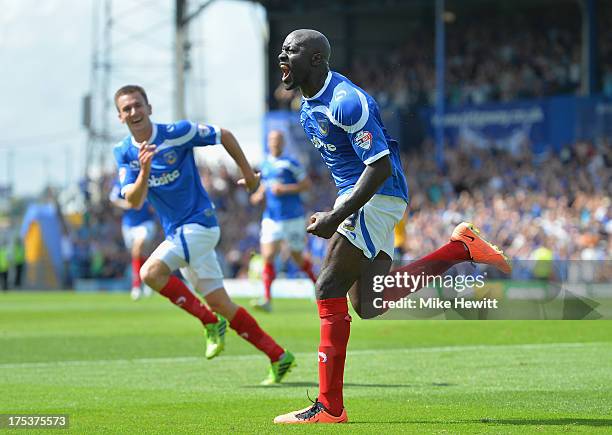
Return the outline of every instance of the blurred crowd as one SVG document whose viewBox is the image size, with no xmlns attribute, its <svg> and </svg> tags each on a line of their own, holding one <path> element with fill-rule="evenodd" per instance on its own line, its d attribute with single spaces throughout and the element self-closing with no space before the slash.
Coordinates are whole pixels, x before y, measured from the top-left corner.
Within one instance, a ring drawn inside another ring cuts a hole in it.
<svg viewBox="0 0 612 435">
<path fill-rule="evenodd" d="M 429 152 L 420 152 L 404 156 L 404 164 L 411 191 L 411 201 L 405 227 L 405 237 L 401 249 L 404 259 L 414 259 L 438 247 L 446 241 L 453 226 L 465 219 L 473 222 L 482 229 L 488 238 L 497 242 L 511 258 L 534 261 L 544 253 L 551 259 L 589 260 L 612 260 L 612 141 L 603 140 L 597 144 L 581 142 L 564 149 L 557 155 L 534 155 L 528 145 L 513 153 L 497 149 L 478 149 L 466 143 L 444 153 L 444 166 L 440 170 Z"/>
<path fill-rule="evenodd" d="M 578 260 L 612 260 L 612 144 L 609 140 L 596 143 L 580 142 L 564 149 L 557 155 L 534 155 L 528 145 L 510 152 L 503 149 L 481 149 L 466 143 L 445 151 L 443 166 L 436 165 L 429 144 L 417 151 L 403 155 L 403 162 L 410 189 L 411 202 L 401 230 L 403 234 L 398 244 L 398 255 L 405 260 L 415 259 L 446 243 L 454 226 L 464 220 L 474 222 L 513 259 L 529 260 L 544 252 L 555 258 Z M 200 167 L 202 181 L 215 204 L 222 231 L 218 252 L 227 276 L 247 278 L 258 259 L 259 233 L 262 208 L 250 205 L 248 195 L 236 182 L 237 175 L 222 165 L 215 168 Z M 124 276 L 129 264 L 129 253 L 123 246 L 120 228 L 121 211 L 111 206 L 105 194 L 101 194 L 99 203 L 92 202 L 83 224 L 73 231 L 71 255 L 73 277 L 90 278 L 118 278 Z M 335 190 L 326 167 L 315 165 L 308 169 L 314 188 L 304 197 L 307 212 L 330 209 L 335 199 Z M 320 264 L 325 252 L 325 241 L 309 236 L 309 254 L 316 266 Z M 280 257 L 279 272 L 288 276 L 299 276 L 299 270 L 292 265 L 288 254 Z M 112 175 L 103 179 L 102 188 L 108 193 L 112 184 Z"/>
<path fill-rule="evenodd" d="M 64 220 L 64 232 L 62 242 L 62 254 L 65 271 L 63 284 L 68 287 L 72 285 L 73 280 L 79 278 L 113 279 L 124 277 L 130 262 L 130 255 L 123 242 L 121 230 L 121 223 L 122 211 L 118 208 L 113 206 L 108 197 L 114 182 L 115 174 L 106 174 L 101 179 L 82 183 L 81 188 L 82 193 L 86 200 L 86 210 L 82 217 L 82 222 L 76 225 Z"/>
<path fill-rule="evenodd" d="M 581 63 L 581 20 L 560 14 L 532 15 L 528 17 L 520 15 L 499 17 L 491 16 L 485 22 L 468 17 L 447 24 L 446 47 L 446 104 L 450 106 L 542 97 L 563 94 L 573 94 L 579 91 L 582 72 Z M 435 51 L 433 34 L 425 28 L 417 28 L 408 40 L 397 46 L 371 53 L 356 54 L 348 71 L 343 71 L 352 81 L 368 91 L 377 101 L 382 109 L 406 109 L 419 106 L 432 106 L 435 102 Z M 598 43 L 602 93 L 612 97 L 612 38 L 606 30 L 612 23 L 612 11 L 607 8 L 602 14 Z M 274 95 L 277 108 L 299 110 L 300 97 L 296 91 L 288 92 L 279 85 Z"/>
</svg>

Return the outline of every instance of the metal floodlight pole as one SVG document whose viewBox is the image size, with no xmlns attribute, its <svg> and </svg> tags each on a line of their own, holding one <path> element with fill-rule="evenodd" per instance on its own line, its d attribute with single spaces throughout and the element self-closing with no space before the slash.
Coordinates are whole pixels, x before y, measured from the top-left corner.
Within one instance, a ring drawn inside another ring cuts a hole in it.
<svg viewBox="0 0 612 435">
<path fill-rule="evenodd" d="M 445 35 L 444 12 L 444 0 L 436 0 L 435 9 L 435 54 L 436 86 L 435 117 L 437 120 L 435 127 L 435 156 L 438 167 L 443 166 L 444 140 L 444 124 L 445 102 Z"/>
<path fill-rule="evenodd" d="M 176 0 L 175 8 L 175 97 L 174 115 L 175 119 L 184 119 L 186 114 L 185 105 L 185 43 L 187 36 L 187 22 L 185 22 L 185 17 L 187 5 L 187 0 Z"/>
<path fill-rule="evenodd" d="M 206 8 L 212 4 L 214 0 L 203 1 L 194 12 L 188 14 L 188 0 L 175 0 L 175 48 L 174 52 L 175 76 L 175 94 L 174 115 L 175 119 L 183 119 L 186 117 L 185 98 L 185 91 L 186 83 L 185 79 L 186 61 L 188 42 L 188 24 L 195 18 Z"/>
</svg>

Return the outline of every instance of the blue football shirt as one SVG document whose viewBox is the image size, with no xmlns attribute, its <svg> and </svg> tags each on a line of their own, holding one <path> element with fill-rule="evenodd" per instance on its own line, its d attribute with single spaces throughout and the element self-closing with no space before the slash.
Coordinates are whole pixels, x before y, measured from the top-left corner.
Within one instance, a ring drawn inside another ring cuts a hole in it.
<svg viewBox="0 0 612 435">
<path fill-rule="evenodd" d="M 301 198 L 299 193 L 280 195 L 273 194 L 270 187 L 276 183 L 283 184 L 295 184 L 303 180 L 306 176 L 305 171 L 298 162 L 285 156 L 276 157 L 269 155 L 262 164 L 261 173 L 262 181 L 265 187 L 266 199 L 266 207 L 264 211 L 264 218 L 268 218 L 277 221 L 287 220 L 303 216 L 304 212 Z"/>
<path fill-rule="evenodd" d="M 123 210 L 122 223 L 123 226 L 132 227 L 138 226 L 147 221 L 153 221 L 154 219 L 148 201 L 145 201 L 140 209 L 134 209 L 132 208 Z M 118 179 L 115 182 L 109 196 L 111 201 L 112 201 L 118 198 L 123 198 L 121 194 L 121 185 Z"/>
<path fill-rule="evenodd" d="M 408 188 L 401 164 L 398 144 L 387 132 L 382 122 L 377 104 L 373 98 L 339 73 L 330 71 L 321 90 L 311 98 L 303 98 L 300 114 L 300 122 L 307 136 L 320 153 L 325 163 L 331 171 L 339 195 L 351 191 L 367 165 L 372 163 L 388 154 L 392 164 L 392 174 L 383 184 L 377 193 L 397 197 L 408 201 Z"/>
<path fill-rule="evenodd" d="M 197 124 L 184 120 L 171 124 L 153 124 L 153 131 L 149 143 L 157 146 L 156 153 L 153 158 L 148 183 L 148 193 L 147 198 L 157 212 L 166 235 L 171 235 L 180 226 L 189 223 L 195 223 L 208 227 L 218 226 L 214 207 L 201 182 L 192 147 L 212 145 L 220 143 L 221 129 L 211 125 Z M 139 146 L 132 136 L 128 136 L 114 147 L 114 155 L 119 167 L 119 178 L 122 187 L 121 191 L 123 195 L 127 187 L 135 182 L 140 170 L 138 156 Z"/>
</svg>

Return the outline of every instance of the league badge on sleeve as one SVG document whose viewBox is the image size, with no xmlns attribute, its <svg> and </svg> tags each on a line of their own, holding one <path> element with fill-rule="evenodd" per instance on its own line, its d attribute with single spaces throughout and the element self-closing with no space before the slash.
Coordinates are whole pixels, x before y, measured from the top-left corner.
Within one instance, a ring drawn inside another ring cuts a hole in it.
<svg viewBox="0 0 612 435">
<path fill-rule="evenodd" d="M 211 131 L 210 127 L 207 126 L 202 124 L 198 124 L 197 127 L 199 136 L 201 137 L 205 137 L 209 135 L 211 132 Z"/>
<path fill-rule="evenodd" d="M 356 134 L 354 140 L 355 144 L 362 148 L 368 151 L 371 147 L 372 141 L 372 135 L 369 131 L 362 130 Z"/>
</svg>

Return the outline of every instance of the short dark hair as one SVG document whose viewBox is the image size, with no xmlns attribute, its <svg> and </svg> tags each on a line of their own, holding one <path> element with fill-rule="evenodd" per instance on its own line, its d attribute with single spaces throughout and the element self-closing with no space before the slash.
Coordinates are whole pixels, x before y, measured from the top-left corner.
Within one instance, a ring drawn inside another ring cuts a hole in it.
<svg viewBox="0 0 612 435">
<path fill-rule="evenodd" d="M 120 96 L 135 93 L 140 93 L 144 99 L 146 104 L 149 104 L 147 95 L 143 87 L 136 85 L 124 85 L 115 92 L 114 98 L 115 106 L 117 101 Z"/>
</svg>

